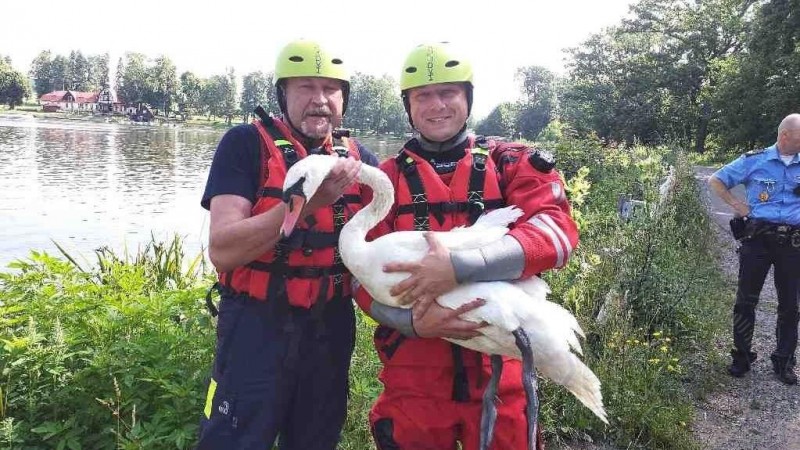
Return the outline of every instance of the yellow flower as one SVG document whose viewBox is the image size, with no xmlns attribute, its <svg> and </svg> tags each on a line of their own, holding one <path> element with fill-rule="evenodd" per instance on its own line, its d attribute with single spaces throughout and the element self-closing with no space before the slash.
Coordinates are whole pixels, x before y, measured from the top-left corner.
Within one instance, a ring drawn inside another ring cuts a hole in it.
<svg viewBox="0 0 800 450">
<path fill-rule="evenodd" d="M 653 337 L 657 338 L 661 336 L 662 334 L 662 332 L 661 331 L 657 331 L 652 334 Z"/>
<path fill-rule="evenodd" d="M 660 351 L 663 353 L 667 353 L 669 350 L 669 348 L 665 345 L 663 345 L 660 347 Z"/>
<path fill-rule="evenodd" d="M 649 363 L 656 364 L 660 362 L 661 360 L 657 358 L 653 358 L 648 360 Z"/>
</svg>

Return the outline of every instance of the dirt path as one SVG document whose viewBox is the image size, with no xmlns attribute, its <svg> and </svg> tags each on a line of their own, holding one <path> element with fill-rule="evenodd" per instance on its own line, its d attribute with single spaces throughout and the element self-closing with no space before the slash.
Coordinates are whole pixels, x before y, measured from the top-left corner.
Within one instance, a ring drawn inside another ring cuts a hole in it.
<svg viewBox="0 0 800 450">
<path fill-rule="evenodd" d="M 777 301 L 771 273 L 765 284 L 757 311 L 753 347 L 759 356 L 752 371 L 741 379 L 725 376 L 720 378 L 722 384 L 698 405 L 693 430 L 698 441 L 707 449 L 741 450 L 752 449 L 800 450 L 800 386 L 785 386 L 774 377 L 769 357 L 775 346 L 774 332 Z M 735 242 L 728 231 L 728 222 L 731 217 L 730 208 L 706 189 L 705 194 L 711 216 L 717 224 L 715 231 L 722 253 L 721 262 L 722 268 L 730 277 L 731 285 L 735 288 L 738 265 Z M 698 167 L 695 174 L 702 187 L 707 186 L 706 181 L 715 169 Z M 732 343 L 729 337 L 722 343 L 722 350 L 726 354 Z M 732 309 L 733 297 L 725 306 Z M 743 197 L 743 192 L 739 186 L 738 196 Z"/>
</svg>

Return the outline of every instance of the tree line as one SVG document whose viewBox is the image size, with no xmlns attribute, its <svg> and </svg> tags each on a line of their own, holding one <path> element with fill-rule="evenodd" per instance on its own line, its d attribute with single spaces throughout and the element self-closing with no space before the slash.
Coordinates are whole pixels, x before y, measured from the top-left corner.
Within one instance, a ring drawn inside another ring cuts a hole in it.
<svg viewBox="0 0 800 450">
<path fill-rule="evenodd" d="M 589 36 L 583 43 L 566 51 L 566 72 L 562 77 L 540 66 L 521 67 L 516 73 L 520 99 L 499 104 L 475 126 L 477 133 L 533 140 L 556 129 L 579 136 L 595 136 L 608 144 L 640 142 L 645 144 L 676 143 L 700 153 L 709 148 L 743 149 L 771 143 L 780 118 L 797 110 L 800 97 L 800 0 L 639 0 L 619 23 Z M 260 103 L 272 111 L 278 111 L 271 73 L 254 72 L 243 75 L 240 82 L 233 69 L 204 79 L 187 70 L 178 77 L 174 63 L 165 55 L 152 59 L 140 53 L 128 53 L 118 61 L 114 86 L 124 102 L 149 104 L 161 114 L 176 114 L 249 120 L 252 109 Z M 345 126 L 366 132 L 401 133 L 409 130 L 395 79 L 355 73 L 352 80 L 350 101 Z M 32 61 L 30 75 L 36 97 L 55 89 L 93 90 L 108 84 L 108 54 L 83 56 L 78 50 L 65 57 L 45 50 Z M 9 59 L 0 57 L 0 102 L 14 106 L 30 95 L 26 77 L 11 68 Z M 486 95 L 483 86 L 477 86 L 476 95 Z"/>
<path fill-rule="evenodd" d="M 707 148 L 741 150 L 774 143 L 778 122 L 787 114 L 798 111 L 800 98 L 800 0 L 641 0 L 630 7 L 630 15 L 616 25 L 592 35 L 578 46 L 567 51 L 567 74 L 561 78 L 541 67 L 520 68 L 516 76 L 521 88 L 521 100 L 500 104 L 476 127 L 479 133 L 521 137 L 534 139 L 555 118 L 560 127 L 582 136 L 596 136 L 608 143 L 639 141 L 648 144 L 675 142 L 696 152 L 704 152 Z"/>
</svg>

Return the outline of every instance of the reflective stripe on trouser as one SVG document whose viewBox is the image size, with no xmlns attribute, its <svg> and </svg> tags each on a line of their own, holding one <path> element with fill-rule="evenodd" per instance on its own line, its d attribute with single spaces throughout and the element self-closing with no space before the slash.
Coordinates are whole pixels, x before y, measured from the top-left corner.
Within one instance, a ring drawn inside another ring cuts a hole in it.
<svg viewBox="0 0 800 450">
<path fill-rule="evenodd" d="M 751 351 L 753 333 L 755 321 L 755 311 L 763 285 L 770 268 L 774 266 L 774 279 L 778 300 L 778 307 L 776 325 L 776 348 L 772 355 L 774 359 L 786 361 L 793 358 L 797 344 L 798 334 L 798 291 L 800 276 L 800 252 L 788 245 L 781 246 L 763 237 L 756 238 L 743 242 L 739 250 L 739 273 L 737 294 L 733 317 L 733 333 L 735 350 L 739 354 L 745 355 Z"/>
<path fill-rule="evenodd" d="M 491 366 L 465 366 L 469 383 L 469 400 L 463 403 L 450 399 L 453 380 L 453 367 L 398 366 L 384 367 L 381 377 L 385 388 L 370 412 L 370 426 L 378 450 L 455 450 L 459 441 L 463 450 L 475 450 L 479 449 L 482 394 L 491 375 Z M 516 360 L 505 360 L 498 391 L 497 416 L 493 439 L 490 448 L 494 450 L 528 450 L 527 434 L 528 430 L 525 414 L 526 398 L 521 383 L 521 363 Z M 537 442 L 537 447 L 542 448 L 541 434 Z"/>
<path fill-rule="evenodd" d="M 219 313 L 217 351 L 200 429 L 199 450 L 218 450 L 269 449 L 278 438 L 281 450 L 334 450 L 345 419 L 348 388 L 347 378 L 355 337 L 355 318 L 351 299 L 335 300 L 326 304 L 323 314 L 326 330 L 327 345 L 320 345 L 315 322 L 310 310 L 291 307 L 296 332 L 299 336 L 298 356 L 290 367 L 286 363 L 292 337 L 284 330 L 285 314 L 275 301 L 259 302 L 242 296 L 222 299 Z"/>
</svg>

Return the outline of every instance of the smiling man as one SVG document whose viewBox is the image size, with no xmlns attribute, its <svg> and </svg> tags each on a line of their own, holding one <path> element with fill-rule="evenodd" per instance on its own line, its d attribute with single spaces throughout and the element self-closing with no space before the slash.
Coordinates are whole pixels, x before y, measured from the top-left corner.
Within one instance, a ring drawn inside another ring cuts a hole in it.
<svg viewBox="0 0 800 450">
<path fill-rule="evenodd" d="M 430 253 L 416 264 L 392 264 L 383 269 L 409 273 L 409 277 L 393 288 L 393 295 L 400 295 L 413 305 L 413 309 L 391 309 L 371 300 L 362 288 L 356 294 L 358 305 L 381 324 L 375 331 L 375 345 L 383 367 L 379 377 L 385 388 L 370 413 L 370 423 L 378 449 L 453 449 L 459 442 L 464 450 L 479 449 L 482 396 L 491 376 L 490 357 L 447 342 L 442 337 L 462 339 L 478 336 L 481 325 L 459 319 L 460 314 L 482 306 L 479 299 L 455 311 L 439 306 L 434 300 L 460 283 L 522 279 L 565 265 L 579 238 L 560 177 L 548 153 L 519 144 L 497 143 L 471 135 L 465 130 L 473 99 L 472 70 L 470 63 L 446 44 L 432 44 L 416 47 L 406 58 L 400 78 L 402 96 L 409 121 L 417 133 L 396 156 L 380 164 L 395 186 L 395 204 L 383 223 L 373 231 L 373 238 L 393 231 L 414 230 L 448 231 L 473 222 L 485 211 L 513 204 L 525 213 L 504 238 L 488 247 L 449 251 L 428 234 Z M 492 449 L 526 449 L 542 442 L 529 434 L 533 420 L 525 415 L 526 400 L 520 361 L 503 357 Z"/>
<path fill-rule="evenodd" d="M 362 161 L 377 166 L 377 158 L 358 143 L 336 132 L 347 106 L 349 79 L 342 60 L 310 41 L 295 41 L 282 48 L 275 67 L 275 81 L 281 117 L 269 117 L 260 107 L 256 112 L 260 117 L 251 124 L 235 126 L 224 135 L 216 151 L 201 204 L 210 211 L 209 257 L 218 271 L 220 297 L 216 354 L 201 426 L 198 449 L 270 449 L 279 435 L 281 450 L 335 449 L 346 414 L 347 376 L 354 343 L 355 324 L 349 275 L 338 257 L 338 233 L 350 215 L 362 207 L 361 192 L 354 182 Z M 289 166 L 311 153 L 335 153 L 342 156 L 315 196 L 305 204 L 298 229 L 289 240 L 281 238 L 279 230 L 287 208 L 282 201 L 282 186 Z"/>
</svg>

